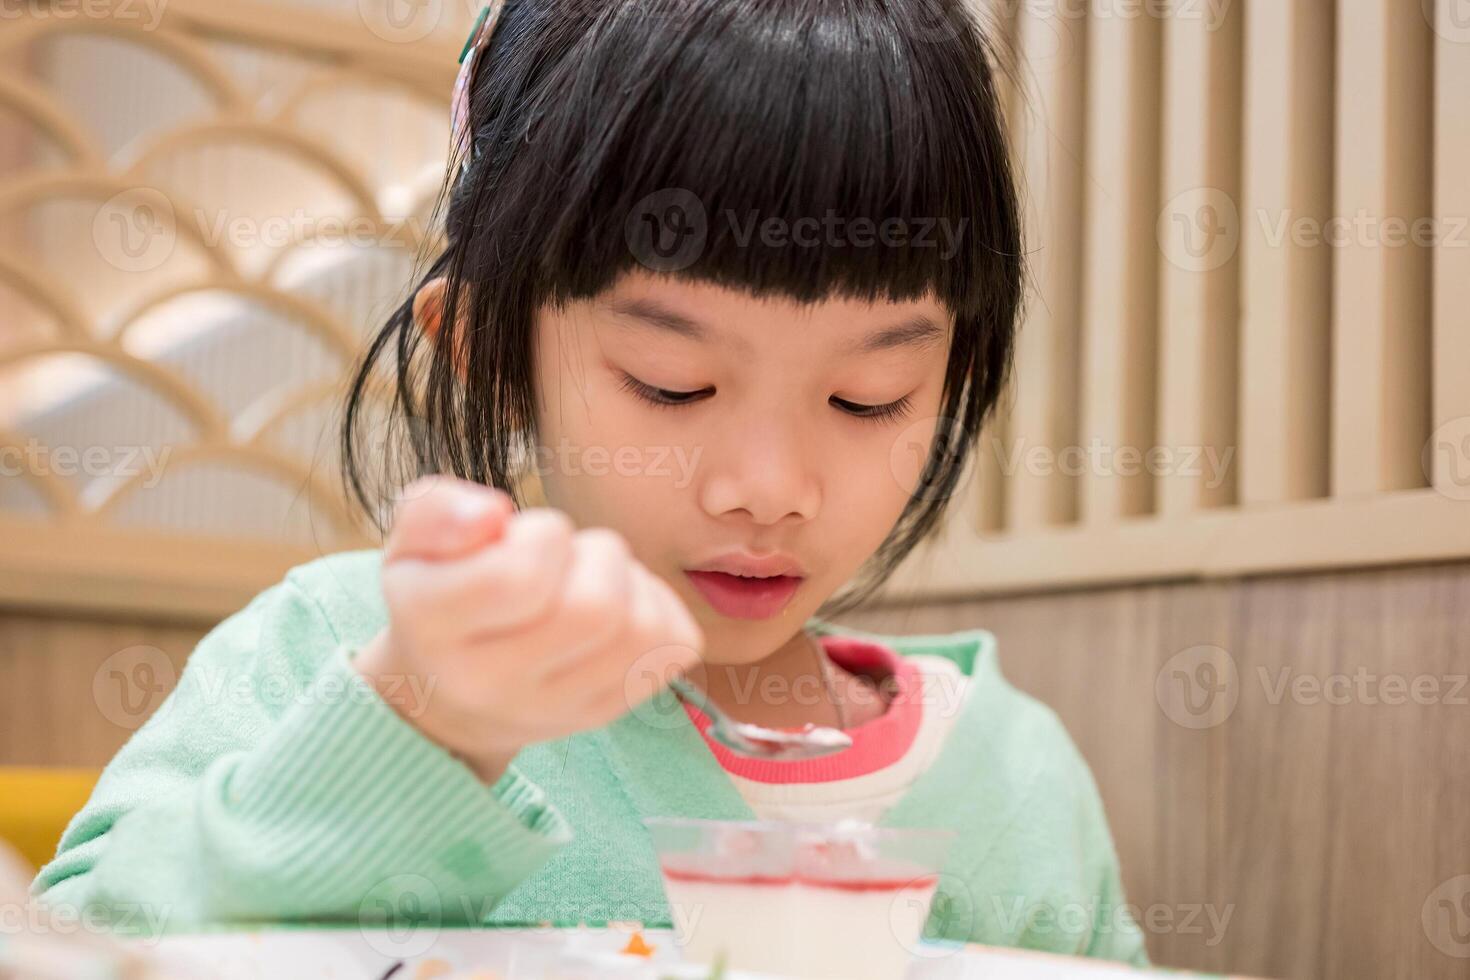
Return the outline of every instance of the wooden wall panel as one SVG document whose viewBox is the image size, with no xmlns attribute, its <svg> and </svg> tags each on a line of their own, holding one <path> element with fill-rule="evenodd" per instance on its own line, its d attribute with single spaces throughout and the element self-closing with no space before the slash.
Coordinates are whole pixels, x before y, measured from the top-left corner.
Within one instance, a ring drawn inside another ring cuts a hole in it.
<svg viewBox="0 0 1470 980">
<path fill-rule="evenodd" d="M 1237 445 L 1239 278 L 1239 227 L 1241 111 L 1241 43 L 1243 15 L 1239 3 L 1225 7 L 1219 20 L 1201 15 L 1198 4 L 1178 2 L 1164 24 L 1162 135 L 1162 220 L 1161 237 L 1158 403 L 1158 444 L 1175 449 L 1207 448 L 1222 458 Z M 1202 467 L 1168 467 L 1157 477 L 1158 511 L 1171 516 L 1235 503 L 1238 471 L 1230 465 L 1223 479 L 1212 479 Z"/>
<path fill-rule="evenodd" d="M 1015 398 L 1005 450 L 1008 458 L 1022 459 L 1034 447 L 1056 454 L 1076 442 L 1081 302 L 1084 99 L 1086 76 L 1086 23 L 1079 0 L 1054 4 L 1023 5 L 1017 27 L 1025 72 L 1020 94 L 1023 103 L 1016 117 L 1018 170 L 1025 204 L 1026 251 L 1030 270 L 1026 315 L 1017 340 Z M 1077 512 L 1077 480 L 1054 467 L 1021 465 L 1009 474 L 1008 523 L 1012 529 L 1029 530 L 1073 521 Z"/>
<path fill-rule="evenodd" d="M 1159 97 L 1161 81 L 1161 27 L 1157 16 L 1121 16 L 1122 5 L 1110 0 L 1096 0 L 1088 27 L 1087 128 L 1082 338 L 1083 342 L 1079 445 L 1086 449 L 1095 443 L 1112 457 L 1123 451 L 1141 454 L 1154 444 L 1156 438 L 1159 250 L 1156 239 L 1159 187 Z M 1081 521 L 1090 526 L 1115 526 L 1119 518 L 1151 513 L 1154 508 L 1154 480 L 1143 470 L 1122 474 L 1118 465 L 1089 466 L 1079 488 Z"/>
<path fill-rule="evenodd" d="M 1267 977 L 1463 979 L 1467 960 L 1453 955 L 1449 919 L 1433 937 L 1420 916 L 1435 894 L 1452 901 L 1453 878 L 1470 873 L 1470 836 L 1464 833 L 1464 804 L 1470 793 L 1470 563 L 1383 570 L 1117 588 L 868 610 L 849 621 L 880 632 L 930 632 L 984 626 L 996 633 L 1006 676 L 1056 709 L 1095 771 L 1121 855 L 1130 902 L 1157 908 L 1175 926 L 1149 932 L 1150 955 L 1160 964 Z M 1220 647 L 1235 671 L 1204 728 L 1178 723 L 1155 688 L 1162 670 L 1196 647 Z M 1416 681 L 1436 693 L 1430 703 L 1383 704 Z M 1209 926 L 1209 912 L 1226 924 L 1222 935 Z"/>
<path fill-rule="evenodd" d="M 1338 668 L 1367 693 L 1345 705 L 1326 707 L 1332 716 L 1332 752 L 1324 759 L 1333 806 L 1327 836 L 1329 880 L 1322 891 L 1325 925 L 1318 968 L 1323 975 L 1350 976 L 1372 963 L 1374 975 L 1401 978 L 1466 975 L 1466 959 L 1449 956 L 1431 941 L 1463 943 L 1462 903 L 1455 901 L 1452 921 L 1438 908 L 1434 933 L 1425 930 L 1420 911 L 1445 881 L 1470 872 L 1470 835 L 1464 831 L 1464 805 L 1470 796 L 1462 747 L 1470 742 L 1470 691 L 1465 684 L 1470 627 L 1470 591 L 1464 583 L 1430 572 L 1379 581 L 1362 577 L 1344 582 L 1339 593 L 1340 615 L 1335 619 Z M 1407 679 L 1407 694 L 1389 686 L 1389 678 Z M 1393 922 L 1412 922 L 1418 929 L 1387 928 Z M 1371 882 L 1371 896 L 1358 887 Z"/>
<path fill-rule="evenodd" d="M 1325 227 L 1333 206 L 1333 5 L 1319 0 L 1252 0 L 1246 9 L 1243 155 L 1241 372 L 1249 387 L 1240 400 L 1240 500 L 1246 506 L 1324 497 L 1328 490 L 1330 325 L 1332 296 L 1332 251 L 1295 239 L 1290 229 L 1301 221 L 1306 228 Z"/>
<path fill-rule="evenodd" d="M 1319 706 L 1295 706 L 1290 702 L 1270 703 L 1275 688 L 1262 689 L 1260 670 L 1276 685 L 1282 670 L 1314 677 L 1333 674 L 1338 668 L 1334 621 L 1342 614 L 1338 579 L 1300 579 L 1276 587 L 1245 585 L 1240 596 L 1238 628 L 1231 645 L 1242 692 L 1227 725 L 1223 726 L 1224 788 L 1219 807 L 1229 828 L 1216 881 L 1217 895 L 1235 905 L 1228 949 L 1221 954 L 1229 961 L 1270 967 L 1276 977 L 1317 977 L 1326 927 L 1322 890 L 1332 862 L 1328 831 L 1337 799 L 1325 763 L 1334 746 L 1332 712 Z M 1272 919 L 1279 915 L 1291 924 L 1289 929 Z"/>
<path fill-rule="evenodd" d="M 1470 25 L 1465 24 L 1463 8 L 1444 0 L 1438 4 L 1439 28 L 1435 34 L 1434 211 L 1439 246 L 1434 251 L 1433 305 L 1434 417 L 1435 433 L 1430 470 L 1437 488 L 1458 501 L 1470 500 L 1470 177 L 1470 115 L 1465 100 L 1470 91 Z"/>
<path fill-rule="evenodd" d="M 187 657 L 207 627 L 161 621 L 121 622 L 67 618 L 0 611 L 0 765 L 103 766 L 145 719 L 147 706 L 154 706 L 172 686 Z"/>
<path fill-rule="evenodd" d="M 1358 0 L 1338 5 L 1337 43 L 1338 85 L 1337 90 L 1336 215 L 1346 223 L 1336 236 L 1335 260 L 1332 491 L 1338 498 L 1425 486 L 1420 453 L 1430 432 L 1429 288 L 1430 252 L 1413 241 L 1412 228 L 1431 214 L 1430 133 L 1432 110 L 1432 33 L 1420 3 L 1401 0 Z"/>
</svg>

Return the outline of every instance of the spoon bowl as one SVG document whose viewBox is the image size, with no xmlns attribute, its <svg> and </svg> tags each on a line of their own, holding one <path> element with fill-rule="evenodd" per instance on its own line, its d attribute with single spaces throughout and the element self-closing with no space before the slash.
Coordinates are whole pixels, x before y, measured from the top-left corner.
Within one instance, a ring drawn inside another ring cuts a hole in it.
<svg viewBox="0 0 1470 980">
<path fill-rule="evenodd" d="M 711 735 L 718 742 L 735 753 L 748 757 L 778 761 L 793 761 L 826 756 L 850 747 L 852 738 L 839 729 L 808 724 L 798 731 L 784 731 L 735 720 L 718 707 L 700 690 L 680 676 L 669 680 L 669 686 L 681 700 L 699 709 L 711 719 Z"/>
</svg>

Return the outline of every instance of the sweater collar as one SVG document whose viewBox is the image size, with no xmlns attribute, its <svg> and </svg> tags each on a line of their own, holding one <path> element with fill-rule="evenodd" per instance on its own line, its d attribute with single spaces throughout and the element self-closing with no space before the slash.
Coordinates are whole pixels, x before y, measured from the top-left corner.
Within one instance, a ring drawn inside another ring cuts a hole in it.
<svg viewBox="0 0 1470 980">
<path fill-rule="evenodd" d="M 756 818 L 672 691 L 666 688 L 595 733 L 596 743 L 640 817 L 677 816 L 749 821 Z M 886 646 L 906 656 L 920 653 L 944 656 L 954 661 L 967 676 L 997 672 L 993 635 L 982 629 L 947 634 L 890 636 L 859 630 L 812 618 L 806 628 L 817 634 L 859 637 Z M 929 800 L 943 788 L 932 784 L 951 777 L 959 756 L 976 751 L 972 739 L 984 719 L 975 717 L 988 699 L 971 696 L 933 767 L 921 775 L 909 792 L 877 822 L 887 826 L 892 816 L 904 821 L 918 815 L 904 802 L 912 797 L 914 803 Z"/>
<path fill-rule="evenodd" d="M 815 759 L 773 761 L 740 756 L 714 740 L 709 733 L 710 719 L 695 706 L 685 705 L 686 711 L 725 772 L 756 782 L 778 784 L 826 782 L 866 775 L 897 763 L 912 747 L 924 715 L 922 676 L 915 664 L 886 645 L 855 637 L 829 636 L 818 639 L 831 661 L 843 670 L 881 674 L 890 694 L 886 710 L 874 719 L 847 729 L 853 745 L 841 751 Z"/>
</svg>

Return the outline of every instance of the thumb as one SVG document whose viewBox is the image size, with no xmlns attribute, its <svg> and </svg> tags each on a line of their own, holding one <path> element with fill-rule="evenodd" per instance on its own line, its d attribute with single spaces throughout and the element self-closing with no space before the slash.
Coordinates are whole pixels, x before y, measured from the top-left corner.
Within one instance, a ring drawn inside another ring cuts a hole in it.
<svg viewBox="0 0 1470 980">
<path fill-rule="evenodd" d="M 508 522 L 515 511 L 514 502 L 504 490 L 441 475 L 419 478 L 403 490 L 394 515 L 393 525 L 384 548 L 384 562 L 402 559 L 447 560 L 462 558 L 501 538 Z"/>
</svg>

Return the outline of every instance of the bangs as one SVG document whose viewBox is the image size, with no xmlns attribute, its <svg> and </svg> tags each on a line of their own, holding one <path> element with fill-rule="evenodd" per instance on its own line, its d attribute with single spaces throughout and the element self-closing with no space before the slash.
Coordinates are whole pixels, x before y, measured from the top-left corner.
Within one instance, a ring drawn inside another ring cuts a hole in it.
<svg viewBox="0 0 1470 980">
<path fill-rule="evenodd" d="M 1024 279 L 1019 206 L 991 64 L 997 55 L 963 0 L 509 0 L 479 62 L 470 96 L 471 159 L 452 147 L 448 179 L 439 198 L 447 241 L 413 291 L 441 278 L 438 322 L 456 326 L 432 338 L 415 323 L 412 297 L 398 306 L 369 345 L 347 394 L 341 441 L 346 487 L 381 528 L 384 500 L 415 475 L 441 472 L 504 489 L 523 507 L 524 463 L 535 450 L 536 382 L 533 349 L 539 311 L 601 294 L 627 271 L 647 271 L 716 284 L 760 299 L 906 301 L 932 295 L 956 316 L 931 455 L 900 518 L 849 590 L 818 610 L 828 616 L 864 603 L 920 541 L 937 530 L 982 428 L 1009 376 Z M 371 428 L 367 402 L 380 366 L 389 369 L 389 420 L 383 430 Z"/>
<path fill-rule="evenodd" d="M 545 290 L 536 299 L 563 300 L 594 296 L 630 268 L 672 273 L 755 294 L 811 302 L 834 296 L 905 301 L 932 291 L 956 314 L 974 316 L 994 297 L 995 278 L 1019 257 L 1019 234 L 1007 192 L 1010 182 L 1000 119 L 982 108 L 996 105 L 983 37 L 962 5 L 931 0 L 843 0 L 821 4 L 716 0 L 651 0 L 587 5 L 580 18 L 558 17 L 567 47 L 527 97 L 520 138 L 501 169 L 487 167 L 474 191 L 510 206 L 505 190 L 524 187 L 522 214 L 502 213 L 485 228 L 516 227 L 527 269 Z M 510 78 L 484 78 L 485 87 L 506 85 Z M 525 41 L 533 41 L 537 25 L 527 24 Z"/>
</svg>

